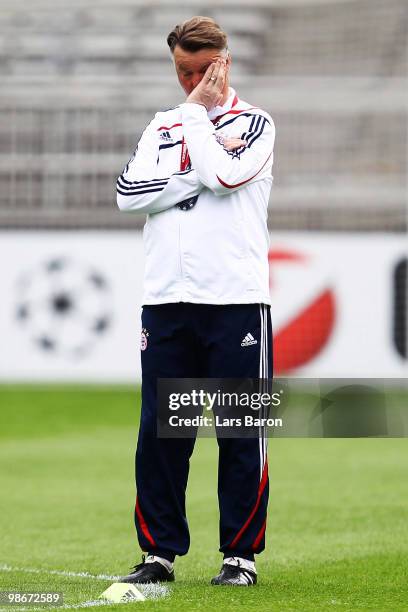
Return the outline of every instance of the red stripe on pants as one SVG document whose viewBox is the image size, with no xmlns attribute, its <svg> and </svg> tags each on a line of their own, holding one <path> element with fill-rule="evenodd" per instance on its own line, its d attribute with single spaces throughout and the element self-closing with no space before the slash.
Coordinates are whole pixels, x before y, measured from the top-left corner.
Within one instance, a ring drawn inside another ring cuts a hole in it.
<svg viewBox="0 0 408 612">
<path fill-rule="evenodd" d="M 252 548 L 255 552 L 258 547 L 264 535 L 266 528 L 266 518 L 260 530 L 253 543 Z"/>
<path fill-rule="evenodd" d="M 147 540 L 149 541 L 152 546 L 156 546 L 156 544 L 149 530 L 146 522 L 143 516 L 139 505 L 138 498 L 136 498 L 136 504 L 135 509 L 138 520 L 142 531 Z"/>
<path fill-rule="evenodd" d="M 268 477 L 268 465 L 269 464 L 265 463 L 261 480 L 259 486 L 257 499 L 255 505 L 246 521 L 237 534 L 234 539 L 231 543 L 229 547 L 234 548 L 244 532 L 246 530 L 254 516 L 259 506 L 262 494 L 264 490 L 267 483 Z"/>
</svg>

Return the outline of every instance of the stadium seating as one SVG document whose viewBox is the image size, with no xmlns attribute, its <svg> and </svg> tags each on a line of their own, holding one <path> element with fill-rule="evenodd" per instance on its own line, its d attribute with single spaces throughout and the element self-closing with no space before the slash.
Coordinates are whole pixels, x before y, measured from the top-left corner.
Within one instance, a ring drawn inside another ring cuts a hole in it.
<svg viewBox="0 0 408 612">
<path fill-rule="evenodd" d="M 184 97 L 176 81 L 165 38 L 174 24 L 194 14 L 211 14 L 230 34 L 230 46 L 233 58 L 232 82 L 243 98 L 267 108 L 276 122 L 275 183 L 271 198 L 271 225 L 281 228 L 374 229 L 400 230 L 406 227 L 405 201 L 407 156 L 406 143 L 407 29 L 405 0 L 309 0 L 236 2 L 197 4 L 161 0 L 150 5 L 129 0 L 75 1 L 60 6 L 51 0 L 33 0 L 28 4 L 18 0 L 1 3 L 0 21 L 0 225 L 11 227 L 138 227 L 144 219 L 120 214 L 115 208 L 115 180 L 135 146 L 144 127 L 156 110 L 178 104 Z"/>
</svg>

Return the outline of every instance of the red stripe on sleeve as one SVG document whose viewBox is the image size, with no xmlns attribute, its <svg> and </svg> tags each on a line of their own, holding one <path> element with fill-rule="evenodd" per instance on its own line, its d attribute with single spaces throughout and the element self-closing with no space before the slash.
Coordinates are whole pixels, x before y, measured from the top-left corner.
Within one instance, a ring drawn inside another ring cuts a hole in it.
<svg viewBox="0 0 408 612">
<path fill-rule="evenodd" d="M 232 185 L 225 183 L 217 174 L 217 178 L 220 183 L 220 184 L 229 189 L 235 188 L 243 185 L 254 179 L 262 170 L 270 158 L 272 154 L 272 150 L 271 152 L 266 160 L 260 169 L 251 177 L 239 183 Z"/>
<path fill-rule="evenodd" d="M 162 126 L 158 128 L 157 127 L 157 131 L 164 130 L 171 130 L 172 128 L 182 126 L 182 123 L 177 123 L 169 127 L 163 126 Z"/>
</svg>

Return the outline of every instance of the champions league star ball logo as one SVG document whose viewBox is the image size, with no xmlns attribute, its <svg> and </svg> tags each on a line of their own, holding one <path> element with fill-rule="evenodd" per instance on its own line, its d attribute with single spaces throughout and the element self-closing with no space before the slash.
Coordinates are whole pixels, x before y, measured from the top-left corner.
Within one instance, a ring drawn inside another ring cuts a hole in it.
<svg viewBox="0 0 408 612">
<path fill-rule="evenodd" d="M 98 271 L 70 258 L 61 257 L 48 260 L 32 270 L 22 274 L 18 281 L 18 295 L 15 315 L 20 324 L 26 331 L 32 343 L 45 353 L 75 357 L 84 356 L 90 351 L 101 337 L 105 335 L 112 325 L 111 291 L 105 277 Z"/>
</svg>

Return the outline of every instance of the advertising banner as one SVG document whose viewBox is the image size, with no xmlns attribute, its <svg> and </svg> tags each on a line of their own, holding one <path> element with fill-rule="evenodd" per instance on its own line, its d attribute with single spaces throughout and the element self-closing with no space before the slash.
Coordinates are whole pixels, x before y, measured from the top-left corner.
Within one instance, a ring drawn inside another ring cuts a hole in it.
<svg viewBox="0 0 408 612">
<path fill-rule="evenodd" d="M 8 231 L 0 235 L 1 302 L 0 307 L 0 380 L 7 381 L 135 382 L 140 380 L 140 351 L 148 340 L 140 328 L 144 258 L 141 232 L 114 232 L 82 231 L 72 232 Z M 405 236 L 386 234 L 350 234 L 346 233 L 280 232 L 272 233 L 269 255 L 274 343 L 274 371 L 278 376 L 327 377 L 404 378 L 408 373 L 406 329 L 407 317 L 407 242 Z"/>
</svg>

